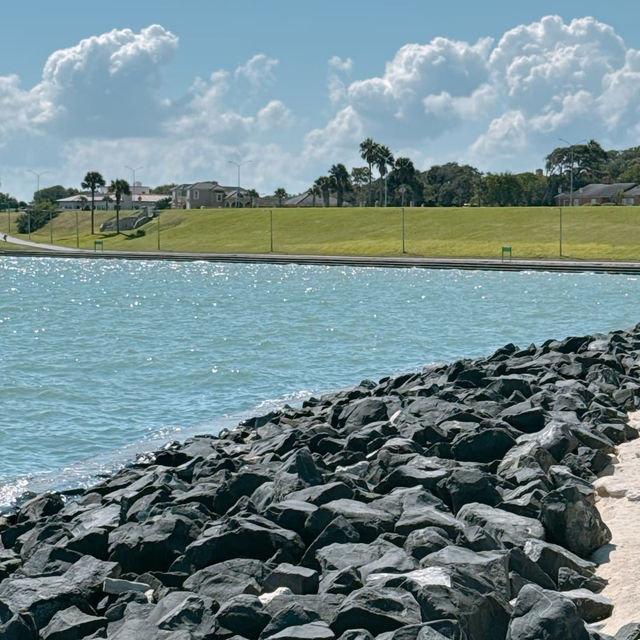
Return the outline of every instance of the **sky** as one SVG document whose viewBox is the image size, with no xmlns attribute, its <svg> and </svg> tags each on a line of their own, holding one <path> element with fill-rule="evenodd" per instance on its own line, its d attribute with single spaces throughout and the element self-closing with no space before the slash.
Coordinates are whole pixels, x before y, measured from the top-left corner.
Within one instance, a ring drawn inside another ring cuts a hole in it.
<svg viewBox="0 0 640 640">
<path fill-rule="evenodd" d="M 240 163 L 241 184 L 266 196 L 282 186 L 290 193 L 302 192 L 338 161 L 350 168 L 363 165 L 358 144 L 368 136 L 389 147 L 395 156 L 409 156 L 420 171 L 445 162 L 469 163 L 483 172 L 530 171 L 544 167 L 544 158 L 554 147 L 595 138 L 606 150 L 640 145 L 640 3 L 625 1 L 522 1 L 340 0 L 226 0 L 111 0 L 106 6 L 74 0 L 23 0 L 3 3 L 0 18 L 0 190 L 29 201 L 39 182 L 41 188 L 55 184 L 78 188 L 87 171 L 100 171 L 106 180 L 134 178 L 148 186 L 209 180 L 235 186 Z"/>
</svg>

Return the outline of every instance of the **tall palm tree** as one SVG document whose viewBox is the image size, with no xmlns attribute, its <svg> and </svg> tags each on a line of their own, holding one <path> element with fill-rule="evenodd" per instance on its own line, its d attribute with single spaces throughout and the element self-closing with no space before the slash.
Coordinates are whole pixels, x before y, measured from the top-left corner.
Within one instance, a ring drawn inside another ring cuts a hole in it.
<svg viewBox="0 0 640 640">
<path fill-rule="evenodd" d="M 372 171 L 373 165 L 377 163 L 378 153 L 378 147 L 381 146 L 371 138 L 366 138 L 360 145 L 360 151 L 362 159 L 368 164 L 369 174 L 368 197 L 369 205 L 372 205 L 371 193 Z"/>
<path fill-rule="evenodd" d="M 115 198 L 116 218 L 116 232 L 120 234 L 119 223 L 119 217 L 122 195 L 131 195 L 130 185 L 126 180 L 122 179 L 112 180 L 108 190 L 113 193 Z"/>
<path fill-rule="evenodd" d="M 248 189 L 247 194 L 250 198 L 250 206 L 253 208 L 255 205 L 256 200 L 259 198 L 259 193 L 254 189 Z"/>
<path fill-rule="evenodd" d="M 98 187 L 104 187 L 106 183 L 102 175 L 96 171 L 89 171 L 85 176 L 81 184 L 82 189 L 89 189 L 91 192 L 91 234 L 94 235 L 94 223 L 95 201 L 95 193 Z"/>
<path fill-rule="evenodd" d="M 321 195 L 321 191 L 320 187 L 317 183 L 317 181 L 315 181 L 311 188 L 309 190 L 312 196 L 312 207 L 316 207 L 316 197 L 320 195 Z"/>
<path fill-rule="evenodd" d="M 344 200 L 344 194 L 352 189 L 352 187 L 349 174 L 344 164 L 335 164 L 330 168 L 329 175 L 332 182 L 332 185 L 336 193 L 337 203 L 337 207 L 342 207 Z"/>
<path fill-rule="evenodd" d="M 323 203 L 323 207 L 329 207 L 329 201 L 331 185 L 331 179 L 327 176 L 320 176 L 315 182 L 319 189 L 322 195 Z"/>
<path fill-rule="evenodd" d="M 380 188 L 380 204 L 383 200 L 384 179 L 387 172 L 387 165 L 393 169 L 394 160 L 393 155 L 387 146 L 383 145 L 378 145 L 376 159 L 376 164 L 381 177 Z"/>
</svg>

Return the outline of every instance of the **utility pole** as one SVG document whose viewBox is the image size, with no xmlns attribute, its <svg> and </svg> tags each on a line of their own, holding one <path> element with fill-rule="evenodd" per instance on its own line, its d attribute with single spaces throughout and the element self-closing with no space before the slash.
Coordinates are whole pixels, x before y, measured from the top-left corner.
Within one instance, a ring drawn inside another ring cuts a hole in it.
<svg viewBox="0 0 640 640">
<path fill-rule="evenodd" d="M 240 182 L 240 174 L 241 166 L 254 162 L 250 160 L 240 163 L 229 159 L 228 163 L 235 165 L 237 168 L 237 180 L 236 203 L 236 208 L 239 208 L 239 204 Z"/>
<path fill-rule="evenodd" d="M 125 168 L 130 170 L 131 172 L 132 170 L 132 181 L 131 189 L 132 205 L 132 209 L 133 207 L 134 197 L 135 193 L 136 175 L 136 171 L 138 171 L 144 168 L 143 166 L 138 167 L 134 168 L 127 165 L 125 165 Z"/>
</svg>

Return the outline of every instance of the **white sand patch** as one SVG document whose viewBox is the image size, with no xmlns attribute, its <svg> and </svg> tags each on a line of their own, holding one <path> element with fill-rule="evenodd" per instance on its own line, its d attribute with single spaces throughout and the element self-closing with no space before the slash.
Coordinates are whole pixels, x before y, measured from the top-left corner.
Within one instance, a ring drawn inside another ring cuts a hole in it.
<svg viewBox="0 0 640 640">
<path fill-rule="evenodd" d="M 613 615 L 605 621 L 601 631 L 614 635 L 621 626 L 630 622 L 640 622 L 640 443 L 640 439 L 618 445 L 615 463 L 596 482 L 596 505 L 602 518 L 612 532 L 612 542 L 599 549 L 591 558 L 599 564 L 597 575 L 607 580 L 608 584 L 602 592 L 614 605 Z M 640 411 L 629 414 L 629 422 L 632 427 L 640 430 Z"/>
</svg>

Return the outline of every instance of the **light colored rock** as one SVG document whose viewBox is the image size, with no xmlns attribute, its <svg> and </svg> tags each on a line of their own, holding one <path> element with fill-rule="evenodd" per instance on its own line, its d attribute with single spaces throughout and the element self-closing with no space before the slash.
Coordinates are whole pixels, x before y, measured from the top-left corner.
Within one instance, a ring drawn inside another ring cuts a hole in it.
<svg viewBox="0 0 640 640">
<path fill-rule="evenodd" d="M 103 584 L 103 592 L 110 594 L 119 594 L 132 591 L 144 593 L 151 589 L 150 584 L 119 579 L 106 578 Z"/>
<path fill-rule="evenodd" d="M 273 591 L 261 594 L 258 598 L 262 605 L 266 605 L 274 599 L 280 596 L 285 595 L 293 595 L 293 592 L 289 588 L 285 587 L 279 587 Z"/>
</svg>

